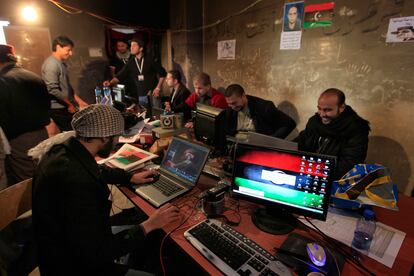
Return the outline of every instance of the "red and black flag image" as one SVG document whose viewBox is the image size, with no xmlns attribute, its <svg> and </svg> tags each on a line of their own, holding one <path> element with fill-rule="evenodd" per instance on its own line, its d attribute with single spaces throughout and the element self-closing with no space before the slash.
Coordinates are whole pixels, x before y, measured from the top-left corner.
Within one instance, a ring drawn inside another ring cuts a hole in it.
<svg viewBox="0 0 414 276">
<path fill-rule="evenodd" d="M 309 28 L 322 27 L 331 26 L 333 17 L 334 15 L 333 11 L 335 3 L 333 2 L 328 2 L 330 3 L 317 4 L 309 5 L 305 7 L 304 26 L 304 28 Z"/>
</svg>

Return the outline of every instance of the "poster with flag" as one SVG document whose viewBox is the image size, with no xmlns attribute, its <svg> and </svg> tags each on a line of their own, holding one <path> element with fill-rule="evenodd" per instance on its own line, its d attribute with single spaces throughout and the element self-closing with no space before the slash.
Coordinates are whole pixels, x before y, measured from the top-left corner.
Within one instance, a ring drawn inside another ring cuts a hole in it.
<svg viewBox="0 0 414 276">
<path fill-rule="evenodd" d="M 331 26 L 334 13 L 333 12 L 334 7 L 335 3 L 333 2 L 328 2 L 330 3 L 316 4 L 309 5 L 305 7 L 304 26 L 302 27 L 306 28 L 304 29 L 309 28 L 324 27 Z"/>
</svg>

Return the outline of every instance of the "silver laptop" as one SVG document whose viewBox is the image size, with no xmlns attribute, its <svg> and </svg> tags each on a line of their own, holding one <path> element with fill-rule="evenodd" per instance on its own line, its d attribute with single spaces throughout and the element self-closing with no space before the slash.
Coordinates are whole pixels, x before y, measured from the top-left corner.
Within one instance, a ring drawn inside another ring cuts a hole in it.
<svg viewBox="0 0 414 276">
<path fill-rule="evenodd" d="M 170 144 L 161 164 L 159 174 L 159 178 L 156 182 L 144 185 L 139 185 L 134 191 L 156 207 L 158 207 L 183 194 L 192 189 L 197 183 L 210 151 L 208 148 L 177 137 L 174 137 Z"/>
<path fill-rule="evenodd" d="M 245 143 L 258 146 L 262 146 L 276 148 L 291 150 L 298 150 L 298 143 L 290 141 L 279 138 L 258 133 L 248 131 L 250 132 L 239 132 L 236 137 L 230 136 L 226 136 L 227 141 L 234 143 Z"/>
<path fill-rule="evenodd" d="M 248 132 L 247 136 L 246 143 L 253 145 L 263 146 L 289 150 L 298 150 L 298 144 L 295 142 L 290 141 L 283 139 L 278 138 L 254 132 Z"/>
</svg>

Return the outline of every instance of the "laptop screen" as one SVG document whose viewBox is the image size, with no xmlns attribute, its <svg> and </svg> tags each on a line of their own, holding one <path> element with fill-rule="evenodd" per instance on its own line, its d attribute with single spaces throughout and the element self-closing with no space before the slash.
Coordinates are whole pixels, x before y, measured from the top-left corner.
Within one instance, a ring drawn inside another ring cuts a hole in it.
<svg viewBox="0 0 414 276">
<path fill-rule="evenodd" d="M 173 138 L 173 139 L 169 147 L 161 164 L 162 168 L 194 184 L 195 184 L 203 168 L 209 153 L 209 149 L 205 147 L 198 145 L 182 139 L 177 138 Z"/>
</svg>

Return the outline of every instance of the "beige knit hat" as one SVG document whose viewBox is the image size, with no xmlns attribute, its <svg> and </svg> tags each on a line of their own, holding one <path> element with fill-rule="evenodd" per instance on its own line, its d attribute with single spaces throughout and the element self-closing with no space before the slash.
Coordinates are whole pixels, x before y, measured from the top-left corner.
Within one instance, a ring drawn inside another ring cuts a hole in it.
<svg viewBox="0 0 414 276">
<path fill-rule="evenodd" d="M 77 135 L 83 137 L 89 137 L 93 138 L 114 136 L 123 134 L 124 129 L 124 121 L 123 117 L 119 111 L 111 106 L 107 105 L 96 104 L 92 104 L 74 114 L 71 124 Z"/>
</svg>

